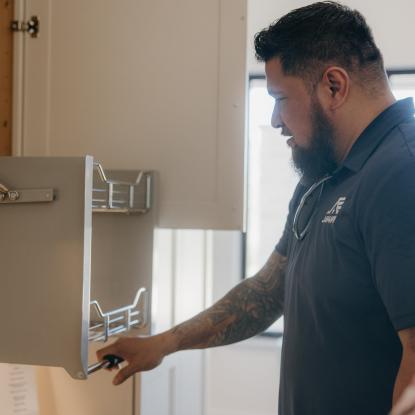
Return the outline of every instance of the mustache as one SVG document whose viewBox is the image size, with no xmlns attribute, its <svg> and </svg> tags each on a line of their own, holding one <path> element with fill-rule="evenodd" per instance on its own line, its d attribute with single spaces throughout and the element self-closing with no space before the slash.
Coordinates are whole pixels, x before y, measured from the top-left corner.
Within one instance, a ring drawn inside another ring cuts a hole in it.
<svg viewBox="0 0 415 415">
<path fill-rule="evenodd" d="M 283 127 L 282 126 L 281 131 L 282 136 L 289 137 L 293 136 L 293 135 L 287 128 Z"/>
</svg>

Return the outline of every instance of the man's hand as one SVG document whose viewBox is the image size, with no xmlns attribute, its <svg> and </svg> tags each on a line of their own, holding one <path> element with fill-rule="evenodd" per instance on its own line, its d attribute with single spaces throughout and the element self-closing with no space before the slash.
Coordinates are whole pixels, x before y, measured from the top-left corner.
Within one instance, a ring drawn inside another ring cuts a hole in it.
<svg viewBox="0 0 415 415">
<path fill-rule="evenodd" d="M 411 382 L 404 391 L 395 406 L 394 406 L 390 415 L 415 415 L 415 376 Z"/>
<path fill-rule="evenodd" d="M 244 280 L 211 307 L 168 331 L 155 336 L 135 338 L 122 338 L 112 345 L 98 351 L 97 356 L 100 362 L 106 354 L 113 354 L 124 359 L 129 364 L 119 372 L 114 379 L 114 384 L 119 384 L 134 373 L 152 369 L 159 365 L 165 356 L 179 350 L 200 349 L 231 344 L 248 338 L 260 333 L 282 315 L 284 296 L 284 278 L 286 263 L 286 258 L 274 251 L 262 269 L 253 277 Z"/>
<path fill-rule="evenodd" d="M 166 333 L 154 336 L 144 337 L 127 337 L 121 338 L 117 341 L 109 346 L 97 351 L 97 357 L 98 361 L 102 361 L 104 356 L 110 354 L 118 356 L 124 359 L 129 364 L 119 371 L 113 379 L 113 385 L 119 385 L 132 375 L 138 372 L 150 370 L 156 367 L 162 362 L 163 358 L 174 350 L 174 346 L 169 338 L 168 331 Z"/>
</svg>

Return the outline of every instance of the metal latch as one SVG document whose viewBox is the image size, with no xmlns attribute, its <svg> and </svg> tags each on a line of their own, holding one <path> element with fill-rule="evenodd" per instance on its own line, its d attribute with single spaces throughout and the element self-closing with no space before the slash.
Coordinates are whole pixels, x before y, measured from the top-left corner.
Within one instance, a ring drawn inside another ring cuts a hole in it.
<svg viewBox="0 0 415 415">
<path fill-rule="evenodd" d="M 119 367 L 119 364 L 123 362 L 125 360 L 124 359 L 118 356 L 114 355 L 105 355 L 102 361 L 94 364 L 88 367 L 88 375 L 93 373 L 100 369 L 111 369 L 115 367 Z"/>
<path fill-rule="evenodd" d="M 54 199 L 54 193 L 53 189 L 26 189 L 10 190 L 4 185 L 0 183 L 0 204 L 26 203 L 31 203 L 52 202 Z"/>
<path fill-rule="evenodd" d="M 29 21 L 25 22 L 21 22 L 17 20 L 12 21 L 11 26 L 11 30 L 14 32 L 25 32 L 29 33 L 32 38 L 36 38 L 38 37 L 39 29 L 39 20 L 37 16 L 32 16 Z"/>
</svg>

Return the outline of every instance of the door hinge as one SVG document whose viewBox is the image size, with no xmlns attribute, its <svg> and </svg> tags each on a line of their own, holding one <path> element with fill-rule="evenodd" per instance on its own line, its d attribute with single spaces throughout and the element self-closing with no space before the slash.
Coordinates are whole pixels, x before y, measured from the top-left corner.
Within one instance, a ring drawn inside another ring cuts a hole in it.
<svg viewBox="0 0 415 415">
<path fill-rule="evenodd" d="M 37 16 L 32 16 L 27 22 L 23 22 L 21 21 L 15 20 L 11 22 L 11 30 L 14 32 L 25 32 L 29 33 L 32 38 L 34 38 L 38 37 L 39 29 L 39 20 Z"/>
</svg>

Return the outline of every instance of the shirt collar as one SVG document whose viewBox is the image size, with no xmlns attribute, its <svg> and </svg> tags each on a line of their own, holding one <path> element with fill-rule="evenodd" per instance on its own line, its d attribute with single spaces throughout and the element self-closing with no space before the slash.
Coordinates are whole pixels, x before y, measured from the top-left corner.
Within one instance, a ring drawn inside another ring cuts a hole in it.
<svg viewBox="0 0 415 415">
<path fill-rule="evenodd" d="M 366 128 L 354 143 L 349 153 L 343 163 L 335 170 L 334 175 L 345 167 L 354 172 L 359 171 L 388 133 L 397 125 L 405 121 L 414 117 L 414 106 L 412 98 L 406 98 L 396 102 L 386 109 L 373 120 Z"/>
</svg>

